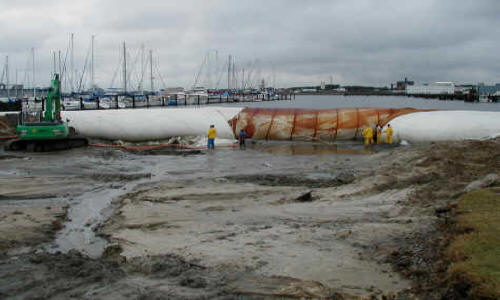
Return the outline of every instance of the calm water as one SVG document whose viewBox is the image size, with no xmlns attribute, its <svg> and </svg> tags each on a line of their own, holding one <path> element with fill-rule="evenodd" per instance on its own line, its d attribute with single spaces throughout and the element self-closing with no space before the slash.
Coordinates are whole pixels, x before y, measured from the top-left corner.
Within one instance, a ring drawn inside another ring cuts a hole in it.
<svg viewBox="0 0 500 300">
<path fill-rule="evenodd" d="M 472 103 L 460 101 L 429 99 L 417 98 L 401 96 L 350 96 L 328 95 L 305 95 L 303 96 L 296 96 L 296 99 L 291 101 L 281 101 L 263 102 L 247 103 L 231 104 L 235 106 L 262 107 L 283 108 L 307 108 L 320 109 L 350 107 L 376 107 L 399 108 L 410 107 L 424 109 L 453 110 L 497 111 L 500 111 L 500 103 Z"/>
</svg>

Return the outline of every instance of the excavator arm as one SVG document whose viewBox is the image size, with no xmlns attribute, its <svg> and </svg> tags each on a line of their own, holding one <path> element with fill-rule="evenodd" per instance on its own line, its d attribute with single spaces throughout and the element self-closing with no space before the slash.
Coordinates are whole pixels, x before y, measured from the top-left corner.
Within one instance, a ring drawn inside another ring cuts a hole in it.
<svg viewBox="0 0 500 300">
<path fill-rule="evenodd" d="M 60 121 L 59 119 L 60 109 L 60 83 L 59 74 L 55 74 L 54 78 L 51 82 L 51 86 L 47 94 L 45 104 L 44 121 L 52 123 Z"/>
</svg>

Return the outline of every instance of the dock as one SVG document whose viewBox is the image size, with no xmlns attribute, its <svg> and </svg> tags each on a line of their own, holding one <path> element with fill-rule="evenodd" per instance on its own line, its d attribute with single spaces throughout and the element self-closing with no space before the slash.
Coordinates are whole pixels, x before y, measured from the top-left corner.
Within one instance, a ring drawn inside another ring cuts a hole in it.
<svg viewBox="0 0 500 300">
<path fill-rule="evenodd" d="M 215 105 L 219 104 L 238 103 L 264 102 L 277 101 L 290 101 L 295 99 L 295 95 L 290 93 L 266 94 L 234 93 L 230 95 L 205 96 L 207 95 L 186 94 L 182 95 L 175 94 L 163 96 L 151 95 L 120 94 L 89 98 L 84 96 L 62 96 L 61 103 L 61 110 L 65 111 L 86 110 L 121 109 L 149 108 L 166 107 L 195 106 Z M 1 103 L 2 111 L 21 111 L 23 106 L 27 106 L 31 108 L 38 108 L 45 109 L 45 97 L 31 99 L 17 99 L 8 103 Z"/>
</svg>

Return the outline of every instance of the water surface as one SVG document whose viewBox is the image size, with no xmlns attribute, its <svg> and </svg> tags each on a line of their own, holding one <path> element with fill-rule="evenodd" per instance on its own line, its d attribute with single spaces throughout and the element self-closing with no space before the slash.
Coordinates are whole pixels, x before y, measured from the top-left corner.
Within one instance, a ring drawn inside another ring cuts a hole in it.
<svg viewBox="0 0 500 300">
<path fill-rule="evenodd" d="M 500 103 L 485 103 L 473 102 L 475 103 L 453 100 L 447 100 L 429 99 L 401 96 L 353 96 L 331 95 L 297 95 L 294 100 L 246 103 L 226 104 L 232 106 L 264 107 L 269 108 L 298 108 L 321 109 L 349 107 L 368 107 L 400 108 L 411 107 L 421 109 L 454 110 L 489 111 L 500 111 Z"/>
</svg>

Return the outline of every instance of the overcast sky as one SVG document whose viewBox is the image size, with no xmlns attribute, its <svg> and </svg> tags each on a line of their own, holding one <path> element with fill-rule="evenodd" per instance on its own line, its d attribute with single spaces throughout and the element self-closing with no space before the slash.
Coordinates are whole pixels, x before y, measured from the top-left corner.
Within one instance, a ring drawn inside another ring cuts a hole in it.
<svg viewBox="0 0 500 300">
<path fill-rule="evenodd" d="M 457 83 L 500 82 L 500 1 L 494 0 L 407 1 L 373 0 L 342 1 L 326 0 L 199 0 L 165 1 L 133 0 L 0 0 L 0 66 L 4 65 L 5 57 L 9 55 L 10 83 L 14 82 L 17 69 L 17 82 L 28 84 L 27 71 L 31 73 L 31 58 L 30 49 L 34 46 L 36 58 L 36 85 L 41 86 L 47 85 L 52 69 L 52 52 L 60 50 L 64 59 L 68 50 L 70 33 L 74 33 L 75 72 L 81 74 L 88 54 L 91 36 L 95 34 L 95 82 L 102 87 L 110 87 L 114 77 L 114 87 L 121 85 L 119 65 L 121 42 L 126 41 L 131 80 L 129 85 L 137 86 L 140 76 L 140 48 L 153 49 L 156 86 L 191 86 L 208 50 L 211 54 L 209 69 L 206 63 L 197 85 L 219 82 L 220 87 L 227 86 L 227 77 L 216 72 L 223 69 L 229 54 L 235 55 L 237 72 L 241 79 L 241 69 L 245 69 L 251 80 L 261 77 L 280 86 L 318 84 L 323 81 L 345 85 L 354 84 L 386 86 L 405 77 L 420 83 L 438 81 L 453 81 Z M 217 49 L 218 65 L 214 62 Z M 150 87 L 148 74 L 146 86 Z"/>
</svg>

